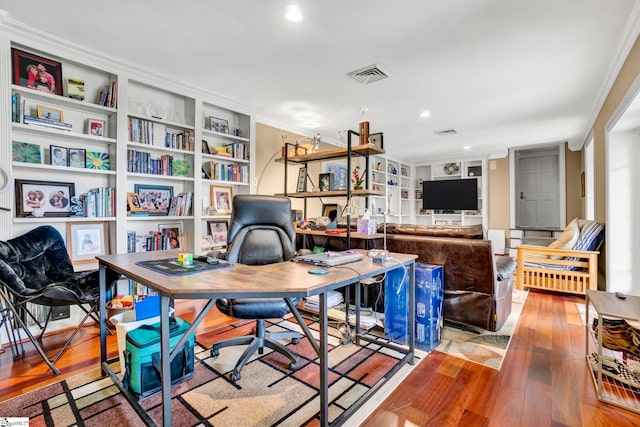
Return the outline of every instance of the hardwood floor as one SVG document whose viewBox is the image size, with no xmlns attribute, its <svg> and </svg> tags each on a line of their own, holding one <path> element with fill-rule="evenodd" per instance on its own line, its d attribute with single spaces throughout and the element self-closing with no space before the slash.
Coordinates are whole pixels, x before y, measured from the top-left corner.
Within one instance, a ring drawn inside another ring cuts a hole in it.
<svg viewBox="0 0 640 427">
<path fill-rule="evenodd" d="M 584 329 L 575 304 L 584 300 L 579 297 L 547 294 L 531 291 L 501 370 L 497 371 L 435 351 L 415 368 L 399 387 L 376 410 L 363 425 L 368 427 L 375 426 L 582 426 L 640 426 L 640 415 L 598 401 L 589 371 L 584 358 Z M 62 375 L 53 375 L 29 344 L 25 343 L 26 356 L 14 361 L 8 348 L 0 357 L 0 401 L 80 373 L 99 366 L 99 347 L 96 327 L 87 327 L 56 365 L 62 371 Z M 209 330 L 230 322 L 229 318 L 213 310 L 200 327 L 200 331 Z M 176 305 L 176 313 L 189 321 L 202 303 L 194 301 L 183 301 Z M 44 338 L 45 348 L 52 353 L 63 340 L 60 333 Z M 108 338 L 109 358 L 117 355 L 117 344 L 114 336 Z"/>
</svg>

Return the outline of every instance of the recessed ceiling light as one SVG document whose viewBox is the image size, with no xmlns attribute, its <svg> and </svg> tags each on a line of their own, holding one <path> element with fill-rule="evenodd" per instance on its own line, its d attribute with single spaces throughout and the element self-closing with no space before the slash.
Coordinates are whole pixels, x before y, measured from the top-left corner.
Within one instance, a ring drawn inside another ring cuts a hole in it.
<svg viewBox="0 0 640 427">
<path fill-rule="evenodd" d="M 467 145 L 463 147 L 464 150 L 468 150 L 471 149 L 471 146 Z"/>
<path fill-rule="evenodd" d="M 289 6 L 285 14 L 285 18 L 290 22 L 295 22 L 293 23 L 300 22 L 303 18 L 303 16 L 300 10 L 297 6 Z"/>
<path fill-rule="evenodd" d="M 420 113 L 420 118 L 427 118 L 431 116 L 431 111 L 427 110 L 424 111 Z"/>
</svg>

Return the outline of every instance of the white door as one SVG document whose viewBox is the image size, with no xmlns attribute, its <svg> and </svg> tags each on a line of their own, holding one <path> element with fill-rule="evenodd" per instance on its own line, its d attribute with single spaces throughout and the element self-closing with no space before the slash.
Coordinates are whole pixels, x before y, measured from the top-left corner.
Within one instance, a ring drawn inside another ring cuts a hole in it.
<svg viewBox="0 0 640 427">
<path fill-rule="evenodd" d="M 516 152 L 516 228 L 532 228 L 561 229 L 559 197 L 560 192 L 559 171 L 559 156 L 557 148 L 551 149 L 547 148 L 542 150 L 524 150 Z"/>
</svg>

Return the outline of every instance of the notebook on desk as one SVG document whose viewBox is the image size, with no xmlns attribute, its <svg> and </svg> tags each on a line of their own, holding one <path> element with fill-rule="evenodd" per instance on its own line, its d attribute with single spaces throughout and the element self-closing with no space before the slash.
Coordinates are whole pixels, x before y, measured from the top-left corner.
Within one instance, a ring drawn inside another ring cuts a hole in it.
<svg viewBox="0 0 640 427">
<path fill-rule="evenodd" d="M 328 251 L 326 252 L 318 253 L 299 256 L 292 259 L 293 261 L 303 263 L 326 267 L 336 266 L 357 261 L 363 259 L 363 255 L 357 252 L 343 251 Z"/>
</svg>

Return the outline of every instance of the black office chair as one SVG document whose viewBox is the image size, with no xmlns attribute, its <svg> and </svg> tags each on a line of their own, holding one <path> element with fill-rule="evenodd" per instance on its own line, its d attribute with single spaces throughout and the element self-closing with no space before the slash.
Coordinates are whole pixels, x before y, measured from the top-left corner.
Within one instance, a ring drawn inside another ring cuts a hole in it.
<svg viewBox="0 0 640 427">
<path fill-rule="evenodd" d="M 291 204 L 289 199 L 285 197 L 253 195 L 238 195 L 233 198 L 231 218 L 227 238 L 227 249 L 226 260 L 249 265 L 263 265 L 290 260 L 295 254 L 295 233 L 291 217 Z M 291 371 L 297 369 L 298 357 L 277 340 L 291 338 L 294 344 L 299 342 L 301 335 L 295 332 L 266 333 L 265 319 L 282 317 L 291 311 L 283 298 L 248 298 L 246 299 L 220 299 L 215 302 L 220 311 L 232 317 L 243 319 L 256 319 L 255 335 L 234 338 L 216 343 L 212 347 L 211 352 L 212 356 L 218 356 L 220 348 L 241 345 L 248 345 L 230 375 L 230 379 L 235 382 L 241 378 L 240 371 L 257 350 L 261 355 L 265 346 L 289 358 Z"/>
<path fill-rule="evenodd" d="M 97 308 L 99 297 L 98 272 L 75 273 L 62 237 L 53 226 L 40 226 L 18 237 L 5 241 L 0 241 L 0 294 L 1 304 L 4 310 L 3 320 L 7 321 L 7 316 L 16 332 L 22 328 L 42 358 L 54 373 L 61 373 L 54 365 L 89 318 L 93 318 L 98 326 Z M 54 358 L 49 359 L 39 343 L 46 330 L 52 315 L 52 310 L 48 309 L 42 325 L 42 315 L 38 315 L 39 307 L 74 306 L 80 307 L 86 314 Z M 28 327 L 29 323 L 41 329 L 38 338 L 34 337 Z M 113 284 L 118 277 L 115 273 L 109 273 L 107 286 Z"/>
</svg>

